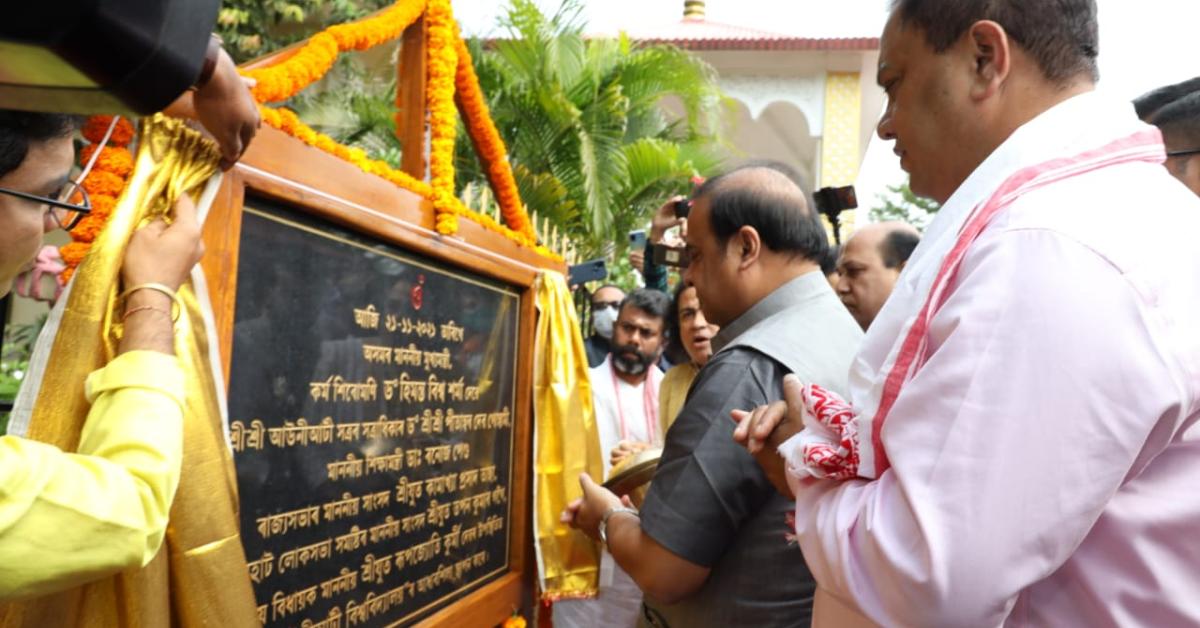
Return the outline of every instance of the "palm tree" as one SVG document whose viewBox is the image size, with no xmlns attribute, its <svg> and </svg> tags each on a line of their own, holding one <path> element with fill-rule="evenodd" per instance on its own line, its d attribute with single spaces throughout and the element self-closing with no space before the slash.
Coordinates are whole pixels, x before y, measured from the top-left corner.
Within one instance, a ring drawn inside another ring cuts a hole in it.
<svg viewBox="0 0 1200 628">
<path fill-rule="evenodd" d="M 508 36 L 492 42 L 469 41 L 472 59 L 493 118 L 506 144 L 523 202 L 540 219 L 547 219 L 573 241 L 581 260 L 623 253 L 628 241 L 624 234 L 645 224 L 651 212 L 670 195 L 687 192 L 693 176 L 706 176 L 719 168 L 725 143 L 718 133 L 723 102 L 712 68 L 692 54 L 671 46 L 640 46 L 626 38 L 586 39 L 583 35 L 580 0 L 568 0 L 548 19 L 531 0 L 513 0 L 500 24 Z M 339 59 L 337 68 L 318 85 L 287 102 L 314 128 L 399 167 L 401 148 L 394 134 L 395 73 L 379 74 L 353 55 Z M 495 204 L 468 136 L 460 124 L 455 151 L 456 186 L 468 207 L 496 214 Z M 684 115 L 670 118 L 661 105 L 665 97 L 673 98 Z"/>
<path fill-rule="evenodd" d="M 712 68 L 691 54 L 671 46 L 640 46 L 625 38 L 585 39 L 578 0 L 568 0 L 548 19 L 531 0 L 512 0 L 501 23 L 508 36 L 486 45 L 478 41 L 469 42 L 474 64 L 494 119 L 506 143 L 522 198 L 528 209 L 569 235 L 585 259 L 625 249 L 627 232 L 645 223 L 653 210 L 672 194 L 688 191 L 690 178 L 709 174 L 719 167 L 723 143 L 716 133 L 722 100 Z M 465 134 L 460 133 L 455 155 L 459 189 L 478 188 L 484 177 Z M 660 102 L 669 95 L 678 100 L 685 114 L 678 120 L 669 119 Z"/>
</svg>

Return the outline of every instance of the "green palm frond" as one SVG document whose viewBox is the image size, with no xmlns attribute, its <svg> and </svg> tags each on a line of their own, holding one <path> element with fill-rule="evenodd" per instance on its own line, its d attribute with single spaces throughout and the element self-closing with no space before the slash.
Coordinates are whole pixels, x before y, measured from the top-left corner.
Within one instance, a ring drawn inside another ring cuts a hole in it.
<svg viewBox="0 0 1200 628">
<path fill-rule="evenodd" d="M 719 166 L 724 143 L 717 120 L 723 102 L 712 68 L 688 52 L 667 46 L 638 46 L 623 36 L 612 39 L 583 39 L 582 0 L 567 0 L 553 16 L 542 14 L 532 0 L 511 0 L 500 24 L 507 37 L 486 47 L 477 41 L 469 42 L 475 67 L 499 132 L 504 140 L 526 208 L 555 224 L 587 257 L 613 250 L 612 242 L 624 243 L 623 231 L 640 226 L 665 197 L 688 190 L 691 176 L 712 174 Z M 461 136 L 456 152 L 459 186 L 478 186 L 483 179 L 466 138 Z M 660 106 L 667 95 L 679 99 L 685 112 L 682 120 L 671 120 Z"/>
<path fill-rule="evenodd" d="M 523 201 L 528 207 L 538 208 L 538 215 L 549 219 L 561 229 L 576 227 L 581 215 L 579 209 L 574 203 L 567 188 L 555 177 L 548 173 L 534 173 L 521 166 L 517 166 L 514 170 L 514 176 Z"/>
<path fill-rule="evenodd" d="M 580 163 L 586 198 L 584 206 L 592 218 L 592 229 L 597 233 L 604 232 L 613 222 L 614 183 L 622 181 L 626 175 L 626 159 L 622 149 L 625 134 L 628 99 L 623 95 L 619 84 L 614 83 L 607 86 L 596 100 L 583 110 L 577 129 L 579 144 Z"/>
</svg>

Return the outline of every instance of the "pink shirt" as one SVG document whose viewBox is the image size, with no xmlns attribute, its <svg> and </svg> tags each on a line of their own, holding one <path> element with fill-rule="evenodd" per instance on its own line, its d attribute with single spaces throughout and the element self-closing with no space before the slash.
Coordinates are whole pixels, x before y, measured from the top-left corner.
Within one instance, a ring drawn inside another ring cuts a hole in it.
<svg viewBox="0 0 1200 628">
<path fill-rule="evenodd" d="M 848 608 L 884 625 L 1018 626 L 1197 625 L 1200 618 L 1200 420 L 1200 202 L 1158 165 L 1132 164 L 1087 174 L 1027 194 L 994 220 L 968 253 L 949 298 L 930 324 L 931 358 L 904 388 L 883 428 L 882 442 L 892 466 L 873 480 L 833 481 L 792 479 L 797 495 L 797 531 L 804 554 L 821 587 Z M 901 327 L 914 314 L 938 262 L 939 243 L 953 236 L 965 215 L 1013 170 L 1059 156 L 1067 156 L 1139 129 L 1132 107 L 1090 94 L 1069 100 L 1025 125 L 983 163 L 947 203 L 904 272 L 894 295 L 868 333 L 852 375 L 852 403 L 868 412 L 877 400 L 878 374 L 891 355 Z M 795 457 L 795 438 L 780 448 L 785 457 Z"/>
</svg>

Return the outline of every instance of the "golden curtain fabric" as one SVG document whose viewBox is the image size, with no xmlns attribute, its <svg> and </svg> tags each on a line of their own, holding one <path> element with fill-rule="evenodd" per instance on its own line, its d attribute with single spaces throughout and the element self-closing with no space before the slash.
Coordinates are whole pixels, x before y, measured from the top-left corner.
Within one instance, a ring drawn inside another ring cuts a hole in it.
<svg viewBox="0 0 1200 628">
<path fill-rule="evenodd" d="M 171 511 L 171 520 L 163 549 L 145 568 L 131 570 L 61 593 L 0 606 L 0 627 L 114 627 L 217 626 L 224 628 L 258 625 L 254 600 L 238 530 L 236 480 L 232 458 L 225 440 L 206 334 L 199 302 L 189 281 L 178 292 L 186 306 L 177 324 L 176 350 L 185 371 L 187 401 L 181 479 Z M 121 264 L 129 237 L 137 227 L 157 217 L 168 216 L 175 200 L 182 192 L 196 188 L 215 173 L 218 156 L 214 145 L 180 122 L 158 115 L 143 121 L 135 169 L 109 221 L 76 274 L 30 421 L 29 437 L 74 452 L 88 409 L 81 384 L 88 374 L 114 358 L 118 342 L 113 330 Z"/>
<path fill-rule="evenodd" d="M 603 476 L 597 428 L 595 423 L 588 365 L 578 321 L 564 276 L 560 273 L 546 272 L 541 275 L 536 294 L 539 316 L 536 329 L 534 366 L 535 458 L 534 462 L 535 532 L 544 599 L 591 597 L 597 593 L 599 548 L 583 534 L 560 522 L 560 515 L 567 503 L 581 495 L 578 477 L 581 472 L 587 472 L 595 479 Z"/>
</svg>

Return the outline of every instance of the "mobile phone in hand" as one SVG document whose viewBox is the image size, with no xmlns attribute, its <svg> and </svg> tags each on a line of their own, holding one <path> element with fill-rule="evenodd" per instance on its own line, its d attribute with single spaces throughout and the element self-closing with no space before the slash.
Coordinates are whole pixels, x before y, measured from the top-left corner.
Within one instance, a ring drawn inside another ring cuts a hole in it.
<svg viewBox="0 0 1200 628">
<path fill-rule="evenodd" d="M 628 236 L 631 249 L 636 250 L 643 250 L 645 247 L 647 239 L 646 232 L 643 230 L 638 230 L 629 233 Z"/>
</svg>

